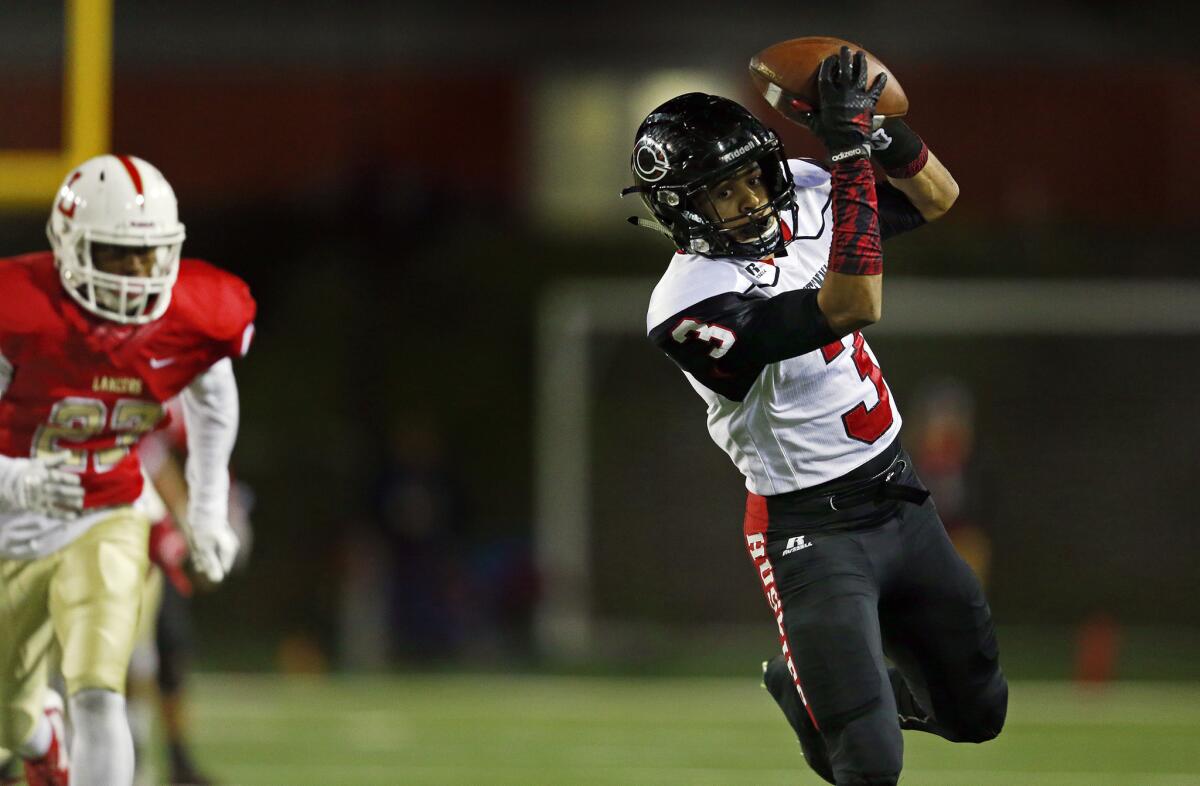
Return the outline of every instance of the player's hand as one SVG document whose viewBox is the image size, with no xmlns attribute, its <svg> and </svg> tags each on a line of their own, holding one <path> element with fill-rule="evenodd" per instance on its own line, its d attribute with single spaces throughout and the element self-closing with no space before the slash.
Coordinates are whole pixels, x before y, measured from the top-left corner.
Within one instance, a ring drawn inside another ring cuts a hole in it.
<svg viewBox="0 0 1200 786">
<path fill-rule="evenodd" d="M 149 553 L 152 563 L 158 566 L 165 577 L 182 597 L 191 597 L 193 590 L 192 584 L 184 568 L 189 552 L 189 547 L 186 537 L 168 518 L 156 522 L 151 526 L 149 538 Z"/>
<path fill-rule="evenodd" d="M 848 47 L 843 46 L 838 55 L 832 55 L 821 62 L 817 79 L 820 105 L 808 125 L 827 147 L 835 164 L 842 160 L 870 156 L 870 138 L 874 127 L 875 107 L 886 84 L 887 74 L 879 74 L 869 89 L 866 84 L 867 66 L 865 52 L 859 51 L 852 55 Z"/>
<path fill-rule="evenodd" d="M 188 518 L 187 532 L 193 568 L 211 584 L 218 584 L 227 576 L 232 567 L 240 545 L 238 538 L 226 520 L 193 515 Z"/>
<path fill-rule="evenodd" d="M 71 458 L 70 452 L 61 452 L 50 456 L 27 459 L 11 458 L 6 460 L 0 479 L 0 498 L 9 508 L 27 511 L 59 519 L 71 519 L 77 517 L 83 509 L 84 492 L 79 475 L 56 468 Z"/>
</svg>

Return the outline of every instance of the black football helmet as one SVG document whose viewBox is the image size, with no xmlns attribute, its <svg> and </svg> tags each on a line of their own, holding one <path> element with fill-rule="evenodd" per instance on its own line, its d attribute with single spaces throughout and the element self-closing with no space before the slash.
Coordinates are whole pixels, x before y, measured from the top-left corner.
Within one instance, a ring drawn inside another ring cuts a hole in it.
<svg viewBox="0 0 1200 786">
<path fill-rule="evenodd" d="M 680 250 L 705 256 L 761 259 L 779 251 L 785 244 L 780 220 L 782 212 L 791 211 L 791 222 L 794 227 L 797 209 L 791 172 L 779 136 L 736 102 L 721 97 L 697 92 L 681 95 L 659 106 L 648 115 L 637 131 L 631 164 L 635 185 L 623 190 L 621 194 L 639 193 L 651 213 Z M 762 230 L 758 237 L 746 240 L 746 215 L 712 218 L 717 212 L 714 206 L 705 211 L 709 188 L 757 164 L 760 168 L 770 201 L 750 215 L 751 223 Z M 631 218 L 630 222 L 648 225 L 647 221 Z"/>
</svg>

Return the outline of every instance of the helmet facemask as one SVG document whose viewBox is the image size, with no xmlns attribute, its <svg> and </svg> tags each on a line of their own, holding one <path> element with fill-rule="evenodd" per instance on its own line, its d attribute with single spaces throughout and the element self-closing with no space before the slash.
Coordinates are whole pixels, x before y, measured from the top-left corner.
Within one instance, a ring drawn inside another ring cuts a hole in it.
<svg viewBox="0 0 1200 786">
<path fill-rule="evenodd" d="M 68 253 L 55 249 L 59 262 L 60 276 L 73 298 L 93 314 L 124 324 L 144 324 L 159 318 L 169 306 L 172 287 L 178 275 L 182 241 L 160 245 L 146 246 L 141 244 L 103 242 L 110 246 L 148 249 L 156 256 L 148 275 L 107 272 L 97 266 L 93 253 L 95 246 L 103 241 L 88 238 L 88 233 L 81 233 Z M 51 243 L 56 242 L 52 234 Z"/>
<path fill-rule="evenodd" d="M 688 222 L 685 231 L 687 243 L 684 247 L 702 255 L 760 259 L 778 252 L 783 243 L 782 212 L 792 211 L 791 222 L 795 223 L 796 206 L 791 184 L 791 175 L 786 163 L 776 151 L 740 163 L 732 173 L 720 170 L 689 190 L 682 202 L 681 216 Z M 711 189 L 726 180 L 743 177 L 753 169 L 758 169 L 768 200 L 750 212 L 724 215 L 711 198 Z"/>
<path fill-rule="evenodd" d="M 790 222 L 795 225 L 797 207 L 792 187 L 792 176 L 781 149 L 769 149 L 758 156 L 736 160 L 728 166 L 707 174 L 702 180 L 683 187 L 644 187 L 639 190 L 647 206 L 663 226 L 671 229 L 671 235 L 680 249 L 708 257 L 726 257 L 759 260 L 777 253 L 785 244 L 781 223 L 783 213 L 790 213 Z M 760 169 L 768 200 L 751 213 L 723 216 L 712 200 L 709 189 L 728 179 L 742 175 L 754 165 Z"/>
</svg>

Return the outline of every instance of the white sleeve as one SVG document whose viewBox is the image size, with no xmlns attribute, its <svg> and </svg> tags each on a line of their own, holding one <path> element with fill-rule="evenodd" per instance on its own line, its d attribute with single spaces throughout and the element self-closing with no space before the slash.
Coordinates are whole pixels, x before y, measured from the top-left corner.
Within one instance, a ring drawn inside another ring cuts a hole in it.
<svg viewBox="0 0 1200 786">
<path fill-rule="evenodd" d="M 0 398 L 2 398 L 11 382 L 14 370 L 12 364 L 0 353 Z"/>
<path fill-rule="evenodd" d="M 15 499 L 16 491 L 15 485 L 19 477 L 18 471 L 21 465 L 7 456 L 0 455 L 0 512 L 8 512 L 11 508 L 7 501 Z M 4 394 L 11 381 L 13 373 L 13 365 L 0 353 L 0 399 Z"/>
<path fill-rule="evenodd" d="M 228 506 L 230 479 L 228 465 L 236 439 L 239 416 L 238 394 L 231 361 L 225 357 L 194 379 L 181 395 L 187 434 L 188 457 L 186 463 L 186 478 L 189 489 L 189 518 L 228 521 Z"/>
</svg>

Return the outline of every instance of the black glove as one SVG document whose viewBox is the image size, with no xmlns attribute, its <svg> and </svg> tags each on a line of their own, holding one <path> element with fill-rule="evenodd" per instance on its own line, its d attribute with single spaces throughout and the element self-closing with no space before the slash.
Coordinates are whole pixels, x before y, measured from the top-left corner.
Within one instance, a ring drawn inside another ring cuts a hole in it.
<svg viewBox="0 0 1200 786">
<path fill-rule="evenodd" d="M 866 88 L 867 68 L 865 52 L 859 51 L 851 55 L 848 47 L 842 46 L 839 54 L 829 56 L 821 63 L 817 78 L 820 106 L 813 116 L 810 127 L 826 146 L 833 163 L 869 156 L 871 148 L 869 143 L 876 104 L 886 84 L 887 74 L 879 74 L 870 88 Z"/>
</svg>

